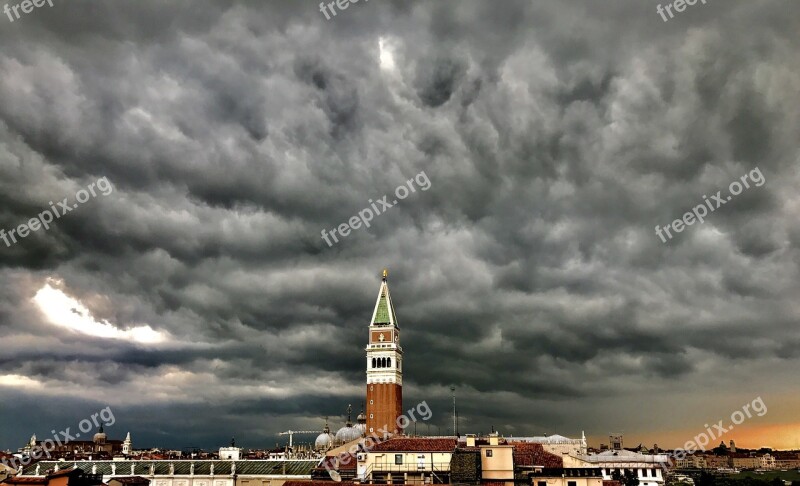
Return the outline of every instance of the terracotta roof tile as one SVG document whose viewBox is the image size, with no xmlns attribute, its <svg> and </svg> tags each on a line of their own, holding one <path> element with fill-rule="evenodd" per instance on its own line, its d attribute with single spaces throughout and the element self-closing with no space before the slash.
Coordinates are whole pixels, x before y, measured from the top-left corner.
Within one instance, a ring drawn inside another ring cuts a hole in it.
<svg viewBox="0 0 800 486">
<path fill-rule="evenodd" d="M 537 443 L 518 442 L 512 444 L 514 447 L 513 458 L 515 466 L 542 466 L 546 468 L 563 468 L 563 463 L 562 458 L 554 454 L 545 451 L 542 445 Z"/>
<path fill-rule="evenodd" d="M 378 452 L 384 451 L 389 452 L 399 452 L 403 451 L 414 452 L 450 452 L 454 450 L 457 442 L 456 439 L 438 438 L 392 438 L 373 447 L 370 450 Z"/>
</svg>

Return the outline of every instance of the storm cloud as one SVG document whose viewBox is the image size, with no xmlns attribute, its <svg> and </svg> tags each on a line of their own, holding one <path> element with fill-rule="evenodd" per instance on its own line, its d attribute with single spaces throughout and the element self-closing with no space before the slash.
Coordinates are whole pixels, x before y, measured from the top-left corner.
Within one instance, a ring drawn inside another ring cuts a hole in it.
<svg viewBox="0 0 800 486">
<path fill-rule="evenodd" d="M 800 363 L 798 137 L 800 130 L 800 43 L 795 28 L 800 5 L 787 0 L 707 2 L 663 23 L 653 1 L 358 2 L 327 21 L 315 2 L 58 1 L 11 22 L 0 20 L 0 227 L 8 231 L 103 176 L 115 188 L 9 247 L 0 241 L 0 389 L 4 427 L 0 447 L 17 449 L 31 436 L 73 425 L 101 406 L 111 406 L 117 420 L 108 435 L 120 439 L 130 429 L 136 446 L 219 447 L 233 435 L 246 447 L 270 447 L 287 428 L 321 429 L 325 415 L 338 427 L 349 403 L 357 410 L 365 398 L 364 346 L 382 269 L 387 267 L 405 354 L 404 397 L 408 406 L 426 399 L 434 413 L 426 432 L 449 432 L 451 383 L 458 388 L 461 432 L 548 433 L 601 437 L 615 430 L 651 444 L 669 429 L 698 429 L 761 395 L 771 411 L 759 424 L 787 424 L 797 420 L 797 368 Z M 330 248 L 320 236 L 423 170 L 431 183 Z M 749 189 L 664 244 L 654 233 L 757 166 L 765 185 Z"/>
</svg>

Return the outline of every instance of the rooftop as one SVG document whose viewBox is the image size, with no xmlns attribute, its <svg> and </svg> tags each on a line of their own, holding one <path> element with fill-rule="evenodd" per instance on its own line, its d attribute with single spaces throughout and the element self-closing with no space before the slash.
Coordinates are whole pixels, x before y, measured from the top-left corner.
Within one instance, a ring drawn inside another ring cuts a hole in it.
<svg viewBox="0 0 800 486">
<path fill-rule="evenodd" d="M 455 438 L 401 438 L 392 438 L 371 448 L 371 451 L 378 452 L 452 452 L 456 447 L 457 442 Z"/>
<path fill-rule="evenodd" d="M 317 458 L 310 460 L 247 460 L 241 461 L 219 460 L 156 460 L 104 461 L 71 461 L 67 462 L 43 461 L 25 467 L 21 476 L 35 476 L 38 465 L 41 474 L 50 469 L 61 468 L 60 472 L 67 468 L 77 467 L 90 473 L 95 466 L 96 473 L 111 477 L 115 473 L 121 476 L 150 475 L 151 467 L 155 475 L 170 475 L 170 466 L 174 467 L 174 475 L 191 475 L 191 465 L 194 464 L 194 475 L 210 475 L 212 464 L 214 468 L 214 474 L 222 475 L 231 474 L 234 463 L 236 475 L 282 475 L 303 476 L 310 475 L 310 471 L 320 462 Z"/>
</svg>

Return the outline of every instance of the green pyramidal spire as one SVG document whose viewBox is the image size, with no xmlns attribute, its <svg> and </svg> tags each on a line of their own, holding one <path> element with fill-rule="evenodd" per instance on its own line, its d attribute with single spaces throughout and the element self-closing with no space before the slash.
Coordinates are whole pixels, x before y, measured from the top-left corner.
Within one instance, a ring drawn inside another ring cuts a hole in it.
<svg viewBox="0 0 800 486">
<path fill-rule="evenodd" d="M 384 269 L 383 277 L 376 305 L 371 322 L 372 325 L 393 325 L 399 327 L 387 284 L 388 271 Z"/>
</svg>

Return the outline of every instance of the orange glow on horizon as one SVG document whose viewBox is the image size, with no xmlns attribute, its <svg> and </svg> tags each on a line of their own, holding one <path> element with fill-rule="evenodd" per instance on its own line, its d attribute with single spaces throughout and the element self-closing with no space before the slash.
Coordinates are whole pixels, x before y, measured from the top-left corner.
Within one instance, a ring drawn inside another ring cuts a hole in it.
<svg viewBox="0 0 800 486">
<path fill-rule="evenodd" d="M 760 426 L 750 425 L 744 425 L 712 440 L 706 447 L 706 451 L 718 446 L 722 440 L 728 447 L 732 439 L 738 448 L 755 449 L 767 447 L 779 450 L 800 450 L 800 422 L 784 424 L 769 424 Z M 700 433 L 705 431 L 701 429 L 686 429 L 640 434 L 632 434 L 624 436 L 624 447 L 631 448 L 641 443 L 651 449 L 655 442 L 662 449 L 674 449 L 683 447 L 685 443 Z M 600 444 L 608 444 L 608 436 L 592 436 L 589 444 L 598 448 Z"/>
</svg>

